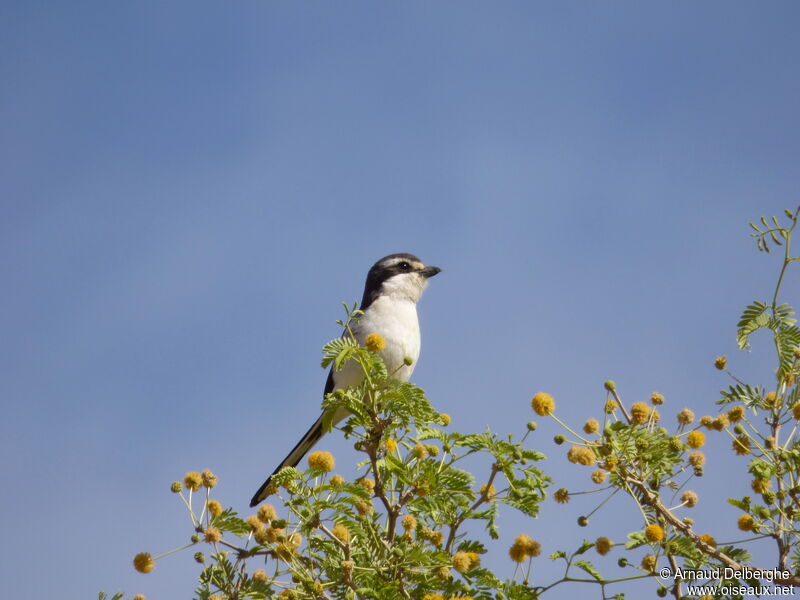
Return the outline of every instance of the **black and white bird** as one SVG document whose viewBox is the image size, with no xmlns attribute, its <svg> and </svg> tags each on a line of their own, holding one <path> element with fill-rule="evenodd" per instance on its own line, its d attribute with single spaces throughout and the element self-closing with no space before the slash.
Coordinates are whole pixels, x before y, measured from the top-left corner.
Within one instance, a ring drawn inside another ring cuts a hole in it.
<svg viewBox="0 0 800 600">
<path fill-rule="evenodd" d="M 380 353 L 389 373 L 397 380 L 406 381 L 410 378 L 420 353 L 420 332 L 416 306 L 429 280 L 442 270 L 434 266 L 427 266 L 412 254 L 400 253 L 386 256 L 375 263 L 368 272 L 360 308 L 363 312 L 358 322 L 351 327 L 357 342 L 363 346 L 367 335 L 378 332 L 384 339 L 387 345 Z M 324 412 L 253 496 L 249 506 L 255 506 L 266 498 L 266 490 L 275 474 L 285 467 L 296 466 L 325 433 L 323 425 Z M 360 366 L 353 361 L 348 361 L 340 371 L 330 370 L 323 394 L 331 393 L 336 389 L 346 389 L 357 385 L 362 381 L 363 373 Z M 333 417 L 332 424 L 336 424 L 349 414 L 341 408 Z M 413 360 L 410 365 L 403 364 L 407 356 Z"/>
</svg>

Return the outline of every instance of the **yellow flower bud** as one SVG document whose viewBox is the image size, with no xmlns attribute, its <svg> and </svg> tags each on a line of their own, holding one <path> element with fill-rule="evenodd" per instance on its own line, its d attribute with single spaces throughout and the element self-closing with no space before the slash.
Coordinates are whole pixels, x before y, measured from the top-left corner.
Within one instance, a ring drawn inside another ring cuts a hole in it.
<svg viewBox="0 0 800 600">
<path fill-rule="evenodd" d="M 745 513 L 741 515 L 738 519 L 737 524 L 739 529 L 743 531 L 751 531 L 754 525 L 754 521 L 751 515 Z"/>
<path fill-rule="evenodd" d="M 317 469 L 325 472 L 329 472 L 335 467 L 335 461 L 333 456 L 330 452 L 324 451 L 317 451 L 311 453 L 308 458 L 308 463 L 310 468 Z"/>
<path fill-rule="evenodd" d="M 648 405 L 643 402 L 636 402 L 632 404 L 630 411 L 631 413 L 631 421 L 635 424 L 644 424 L 648 419 L 650 415 L 651 409 Z"/>
<path fill-rule="evenodd" d="M 152 571 L 155 566 L 155 562 L 153 558 L 150 553 L 143 552 L 136 555 L 133 561 L 134 567 L 138 572 L 143 573 L 148 573 Z"/>
<path fill-rule="evenodd" d="M 588 434 L 592 434 L 596 433 L 599 429 L 599 424 L 597 420 L 593 418 L 589 418 L 586 422 L 583 427 L 584 432 Z"/>
<path fill-rule="evenodd" d="M 606 555 L 610 551 L 613 546 L 613 542 L 607 537 L 599 537 L 595 542 L 595 550 L 602 556 Z"/>
<path fill-rule="evenodd" d="M 651 524 L 646 527 L 645 531 L 645 535 L 646 539 L 650 542 L 658 542 L 664 539 L 664 531 L 662 527 L 656 524 Z"/>
<path fill-rule="evenodd" d="M 202 483 L 202 478 L 200 474 L 196 472 L 188 472 L 184 478 L 184 483 L 189 490 L 193 491 L 197 491 L 201 487 Z"/>
<path fill-rule="evenodd" d="M 687 443 L 691 448 L 696 449 L 702 447 L 705 443 L 705 436 L 702 432 L 698 430 L 690 431 L 687 437 Z"/>
<path fill-rule="evenodd" d="M 533 396 L 532 401 L 531 401 L 533 410 L 540 416 L 547 416 L 552 414 L 555 409 L 555 402 L 551 395 L 543 392 L 539 392 Z"/>
<path fill-rule="evenodd" d="M 377 333 L 371 333 L 366 336 L 365 343 L 365 347 L 372 352 L 380 352 L 386 348 L 386 344 L 385 340 L 381 334 Z"/>
</svg>

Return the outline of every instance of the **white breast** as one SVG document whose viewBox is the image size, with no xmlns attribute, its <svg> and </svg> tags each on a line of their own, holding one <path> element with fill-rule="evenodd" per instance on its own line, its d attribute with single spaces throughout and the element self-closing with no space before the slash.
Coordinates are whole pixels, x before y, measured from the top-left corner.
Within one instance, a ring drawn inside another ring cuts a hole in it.
<svg viewBox="0 0 800 600">
<path fill-rule="evenodd" d="M 367 309 L 357 325 L 353 329 L 357 341 L 363 345 L 367 334 L 378 333 L 386 340 L 386 348 L 380 353 L 390 374 L 397 371 L 393 377 L 402 381 L 409 380 L 420 354 L 420 331 L 415 302 L 408 299 L 389 296 L 380 296 Z M 360 365 L 350 361 L 340 372 L 334 372 L 334 381 L 336 388 L 344 388 L 356 385 L 360 382 L 363 376 Z M 413 361 L 411 366 L 403 365 L 405 356 L 411 357 Z"/>
</svg>

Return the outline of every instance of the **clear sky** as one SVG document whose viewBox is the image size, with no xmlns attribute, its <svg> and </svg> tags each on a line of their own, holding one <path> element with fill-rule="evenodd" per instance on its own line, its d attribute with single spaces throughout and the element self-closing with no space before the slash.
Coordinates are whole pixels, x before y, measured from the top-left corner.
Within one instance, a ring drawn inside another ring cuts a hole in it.
<svg viewBox="0 0 800 600">
<path fill-rule="evenodd" d="M 746 221 L 799 203 L 800 8 L 796 2 L 347 2 L 4 2 L 0 5 L 0 281 L 0 403 L 0 462 L 5 540 L 0 572 L 7 597 L 90 598 L 99 590 L 145 593 L 150 600 L 190 597 L 197 570 L 189 551 L 163 560 L 147 577 L 132 571 L 131 557 L 142 550 L 159 553 L 186 541 L 191 525 L 167 487 L 188 470 L 212 468 L 220 478 L 218 498 L 244 512 L 252 492 L 317 415 L 325 374 L 319 367 L 321 345 L 339 334 L 340 303 L 360 298 L 365 272 L 375 260 L 390 252 L 412 252 L 441 269 L 420 304 L 424 349 L 414 378 L 457 429 L 519 433 L 530 418 L 529 396 L 543 389 L 555 396 L 561 416 L 577 424 L 600 413 L 603 380 L 613 376 L 628 403 L 662 391 L 667 420 L 686 405 L 708 413 L 726 381 L 712 366 L 719 353 L 754 383 L 769 383 L 768 343 L 758 338 L 750 356 L 735 351 L 735 322 L 745 303 L 770 295 L 779 262 L 755 251 Z M 521 530 L 541 540 L 546 552 L 635 528 L 636 511 L 630 502 L 599 512 L 586 530 L 573 525 L 595 499 L 547 507 L 535 522 L 508 514 L 492 564 L 503 577 L 513 572 L 504 550 Z M 735 539 L 735 511 L 723 497 L 745 493 L 744 460 L 734 462 L 724 439 L 716 438 L 708 476 L 692 485 L 702 498 L 694 518 L 719 540 Z M 589 487 L 588 472 L 566 465 L 551 423 L 543 422 L 531 443 L 552 457 L 543 467 L 562 485 Z M 320 447 L 336 452 L 344 475 L 353 450 L 334 435 Z M 792 272 L 783 298 L 797 303 L 798 272 Z M 598 563 L 611 575 L 617 569 L 613 555 Z M 533 581 L 548 571 L 541 559 Z"/>
</svg>

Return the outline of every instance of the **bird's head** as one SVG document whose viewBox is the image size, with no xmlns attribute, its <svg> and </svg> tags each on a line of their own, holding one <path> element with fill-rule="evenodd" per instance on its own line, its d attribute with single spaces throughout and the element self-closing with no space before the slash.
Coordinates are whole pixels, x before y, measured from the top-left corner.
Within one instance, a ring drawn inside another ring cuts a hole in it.
<svg viewBox="0 0 800 600">
<path fill-rule="evenodd" d="M 368 305 L 376 298 L 382 295 L 406 299 L 417 302 L 421 296 L 427 284 L 428 279 L 439 273 L 441 269 L 434 266 L 427 266 L 418 258 L 412 254 L 400 253 L 386 256 L 375 263 L 368 273 L 362 306 Z"/>
</svg>

